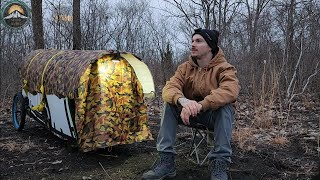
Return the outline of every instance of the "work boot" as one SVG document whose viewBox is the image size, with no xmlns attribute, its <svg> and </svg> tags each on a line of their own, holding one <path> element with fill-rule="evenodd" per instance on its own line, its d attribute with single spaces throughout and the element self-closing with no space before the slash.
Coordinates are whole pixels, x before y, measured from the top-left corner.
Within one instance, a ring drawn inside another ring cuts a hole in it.
<svg viewBox="0 0 320 180">
<path fill-rule="evenodd" d="M 227 168 L 229 164 L 229 163 L 223 160 L 216 159 L 212 161 L 210 166 L 211 174 L 211 180 L 228 180 L 227 169 Z"/>
<path fill-rule="evenodd" d="M 159 152 L 160 160 L 159 158 L 155 164 L 151 167 L 153 169 L 144 173 L 142 177 L 142 180 L 162 180 L 167 177 L 170 178 L 174 177 L 176 175 L 175 160 L 175 154 L 171 153 L 163 152 Z"/>
</svg>

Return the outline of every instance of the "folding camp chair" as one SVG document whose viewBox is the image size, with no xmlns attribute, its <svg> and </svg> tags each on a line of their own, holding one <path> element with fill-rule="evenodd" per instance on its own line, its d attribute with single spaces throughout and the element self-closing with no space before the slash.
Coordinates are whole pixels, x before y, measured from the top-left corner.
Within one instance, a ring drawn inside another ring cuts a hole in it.
<svg viewBox="0 0 320 180">
<path fill-rule="evenodd" d="M 198 123 L 193 124 L 189 125 L 184 125 L 183 123 L 181 124 L 185 126 L 191 128 L 192 134 L 192 142 L 190 148 L 189 154 L 187 154 L 191 157 L 195 157 L 197 164 L 201 166 L 202 165 L 205 163 L 208 158 L 210 152 L 213 147 L 213 142 L 210 141 L 213 140 L 212 134 L 213 136 L 213 128 L 209 128 L 202 124 Z"/>
<path fill-rule="evenodd" d="M 192 142 L 190 148 L 189 156 L 191 156 L 195 155 L 197 164 L 199 165 L 203 165 L 206 161 L 211 150 L 212 146 L 212 142 L 208 141 L 213 136 L 210 136 L 211 131 L 205 126 L 201 124 L 197 124 L 196 126 L 191 127 L 192 135 Z"/>
</svg>

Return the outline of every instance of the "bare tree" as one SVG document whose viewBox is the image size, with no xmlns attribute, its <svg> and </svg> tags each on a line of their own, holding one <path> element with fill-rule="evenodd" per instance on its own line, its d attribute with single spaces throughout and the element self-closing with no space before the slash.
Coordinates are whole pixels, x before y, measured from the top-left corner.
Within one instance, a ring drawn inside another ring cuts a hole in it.
<svg viewBox="0 0 320 180">
<path fill-rule="evenodd" d="M 149 8 L 149 4 L 145 1 L 137 1 L 131 0 L 126 3 L 128 4 L 119 3 L 115 5 L 116 12 L 114 12 L 115 16 L 111 19 L 113 31 L 114 32 L 113 41 L 116 45 L 116 49 L 128 51 L 146 56 L 146 52 L 151 52 L 158 51 L 151 48 L 156 48 L 158 42 L 158 38 L 156 26 L 153 22 Z"/>
<path fill-rule="evenodd" d="M 33 31 L 35 46 L 34 44 L 34 49 L 43 49 L 44 47 L 44 37 L 43 26 L 42 9 L 42 0 L 33 0 L 32 2 L 31 0 L 32 22 Z"/>
<path fill-rule="evenodd" d="M 165 50 L 166 51 L 161 53 L 162 56 L 161 61 L 162 59 L 161 63 L 163 71 L 163 84 L 165 84 L 170 78 L 173 75 L 174 71 L 173 54 L 171 46 L 168 42 Z"/>
<path fill-rule="evenodd" d="M 80 0 L 73 0 L 73 49 L 81 49 L 81 32 L 80 15 Z"/>
<path fill-rule="evenodd" d="M 2 32 L 3 30 L 1 24 L 0 25 L 0 64 L 3 64 L 3 54 L 2 56 L 3 51 L 4 50 L 2 50 L 4 46 L 4 42 L 2 36 Z M 3 92 L 2 89 L 2 76 L 3 78 L 2 74 L 3 70 L 2 72 L 3 65 L 1 65 L 0 68 L 0 92 L 2 92 Z M 0 7 L 2 7 L 2 1 L 0 0 Z M 0 93 L 0 97 L 1 97 L 1 93 Z M 0 100 L 1 102 L 1 99 Z"/>
<path fill-rule="evenodd" d="M 289 89 L 291 95 L 309 91 L 315 92 L 320 90 L 317 85 L 320 81 L 317 63 L 317 59 L 320 55 L 320 28 L 320 5 L 318 0 L 288 0 L 284 1 L 278 0 L 257 0 L 253 1 L 245 0 L 194 0 L 190 1 L 176 0 L 165 0 L 167 8 L 161 11 L 167 13 L 165 17 L 154 16 L 155 11 L 151 9 L 148 1 L 140 0 L 129 0 L 124 3 L 117 3 L 111 4 L 106 1 L 74 0 L 64 0 L 50 1 L 45 1 L 46 8 L 41 9 L 40 1 L 31 1 L 33 12 L 33 31 L 26 28 L 19 37 L 6 28 L 0 27 L 1 88 L 7 87 L 9 82 L 8 78 L 16 75 L 9 70 L 16 61 L 11 64 L 13 55 L 12 51 L 24 54 L 31 48 L 86 49 L 115 49 L 133 52 L 139 56 L 151 67 L 151 71 L 155 74 L 157 85 L 161 85 L 173 73 L 168 67 L 175 69 L 177 62 L 184 60 L 189 55 L 190 37 L 194 29 L 200 27 L 220 30 L 220 39 L 219 46 L 223 48 L 226 56 L 238 69 L 243 92 L 252 93 L 253 86 L 261 91 L 256 94 L 267 93 L 262 97 L 272 98 Z M 35 24 L 34 20 L 42 16 L 42 10 L 46 15 L 43 19 L 44 26 L 43 31 L 39 33 L 39 25 Z M 35 46 L 28 41 L 34 33 Z M 80 18 L 73 14 L 81 11 Z M 256 80 L 254 84 L 250 79 Z M 39 39 L 43 43 L 39 45 Z M 303 49 L 300 48 L 303 41 Z M 73 1 L 74 7 L 70 6 Z M 45 36 L 46 42 L 42 41 Z M 302 38 L 300 31 L 304 34 Z M 287 96 L 286 92 L 281 94 Z"/>
<path fill-rule="evenodd" d="M 230 35 L 230 28 L 232 24 L 237 13 L 237 11 L 240 5 L 240 1 L 220 0 L 215 0 L 211 1 L 205 0 L 181 1 L 183 0 L 165 0 L 167 3 L 179 11 L 174 13 L 170 12 L 172 16 L 179 18 L 181 20 L 181 31 L 190 36 L 191 33 L 194 28 L 199 28 L 216 29 L 220 31 L 220 40 L 222 47 L 224 41 L 226 37 Z"/>
<path fill-rule="evenodd" d="M 290 83 L 287 90 L 286 97 L 286 103 L 289 104 L 290 104 L 295 97 L 302 94 L 306 91 L 306 89 L 310 83 L 311 80 L 320 72 L 319 63 L 318 61 L 317 63 L 312 74 L 307 78 L 304 84 L 299 93 L 295 93 L 295 84 L 297 80 L 298 69 L 301 65 L 302 57 L 303 57 L 304 47 L 305 43 L 303 41 L 304 37 L 304 33 L 302 31 L 301 35 L 300 54 L 297 62 L 295 66 L 294 72 L 291 79 Z"/>
<path fill-rule="evenodd" d="M 110 49 L 110 47 L 108 47 L 108 43 L 109 43 L 113 35 L 113 28 L 111 28 L 109 22 L 110 24 L 109 19 L 111 15 L 110 8 L 108 1 L 87 1 L 85 5 L 85 3 L 83 3 L 83 10 L 81 16 L 81 20 L 82 30 L 81 34 L 83 43 L 82 46 L 83 49 Z"/>
<path fill-rule="evenodd" d="M 259 29 L 259 27 L 258 26 L 261 14 L 270 1 L 271 0 L 263 0 L 253 1 L 245 0 L 248 16 L 247 21 L 247 25 L 249 37 L 249 45 L 251 54 L 252 56 L 255 52 L 256 40 L 257 36 L 257 32 Z M 252 7 L 251 5 L 250 3 L 252 3 Z"/>
<path fill-rule="evenodd" d="M 73 33 L 73 29 L 72 22 L 73 18 L 72 13 L 72 6 L 69 5 L 71 4 L 67 4 L 62 1 L 57 1 L 59 2 L 50 2 L 50 7 L 48 8 L 52 9 L 52 15 L 50 20 L 49 23 L 51 27 L 50 30 L 53 31 L 53 36 L 52 34 L 48 34 L 47 36 L 52 38 L 51 45 L 52 46 L 58 49 L 69 49 L 73 48 L 73 38 L 72 40 Z"/>
</svg>

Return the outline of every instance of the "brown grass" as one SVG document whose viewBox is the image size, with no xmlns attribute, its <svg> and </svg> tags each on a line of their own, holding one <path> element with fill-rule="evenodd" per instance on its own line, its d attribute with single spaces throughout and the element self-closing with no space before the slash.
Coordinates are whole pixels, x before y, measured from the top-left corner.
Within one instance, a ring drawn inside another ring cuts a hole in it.
<svg viewBox="0 0 320 180">
<path fill-rule="evenodd" d="M 24 153 L 33 148 L 37 146 L 33 145 L 35 144 L 31 142 L 17 142 L 10 140 L 6 142 L 0 144 L 0 148 L 1 150 L 5 150 L 11 152 L 17 152 Z"/>
<path fill-rule="evenodd" d="M 267 108 L 259 107 L 257 108 L 255 108 L 254 124 L 258 127 L 261 128 L 268 128 L 272 127 L 273 123 L 272 122 L 271 111 L 266 109 Z"/>
<path fill-rule="evenodd" d="M 286 137 L 276 137 L 272 139 L 271 142 L 272 144 L 281 145 L 281 146 L 286 145 L 290 142 L 289 141 Z"/>
<path fill-rule="evenodd" d="M 238 146 L 241 150 L 248 151 L 255 151 L 256 149 L 256 148 L 253 144 L 251 138 L 254 133 L 254 129 L 253 128 L 249 128 L 245 127 L 246 128 L 238 128 L 233 131 L 233 139 L 234 141 Z"/>
</svg>

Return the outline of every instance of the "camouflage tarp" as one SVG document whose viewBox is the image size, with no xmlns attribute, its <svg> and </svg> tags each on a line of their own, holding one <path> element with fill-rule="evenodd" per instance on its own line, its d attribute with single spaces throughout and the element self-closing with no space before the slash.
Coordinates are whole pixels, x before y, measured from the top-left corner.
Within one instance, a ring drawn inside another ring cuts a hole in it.
<svg viewBox="0 0 320 180">
<path fill-rule="evenodd" d="M 144 96 L 142 86 L 135 73 L 134 69 L 126 59 L 120 57 L 120 62 L 113 62 L 112 59 L 115 54 L 111 51 L 97 51 L 45 50 L 38 50 L 30 53 L 21 64 L 20 71 L 21 79 L 25 89 L 32 93 L 41 93 L 40 86 L 43 85 L 45 94 L 54 94 L 60 97 L 67 97 L 75 100 L 76 112 L 75 121 L 78 137 L 78 143 L 82 151 L 88 151 L 113 146 L 119 144 L 127 144 L 149 139 L 153 139 L 147 125 L 147 119 L 146 106 L 143 100 Z M 139 61 L 136 58 L 132 61 Z"/>
</svg>

